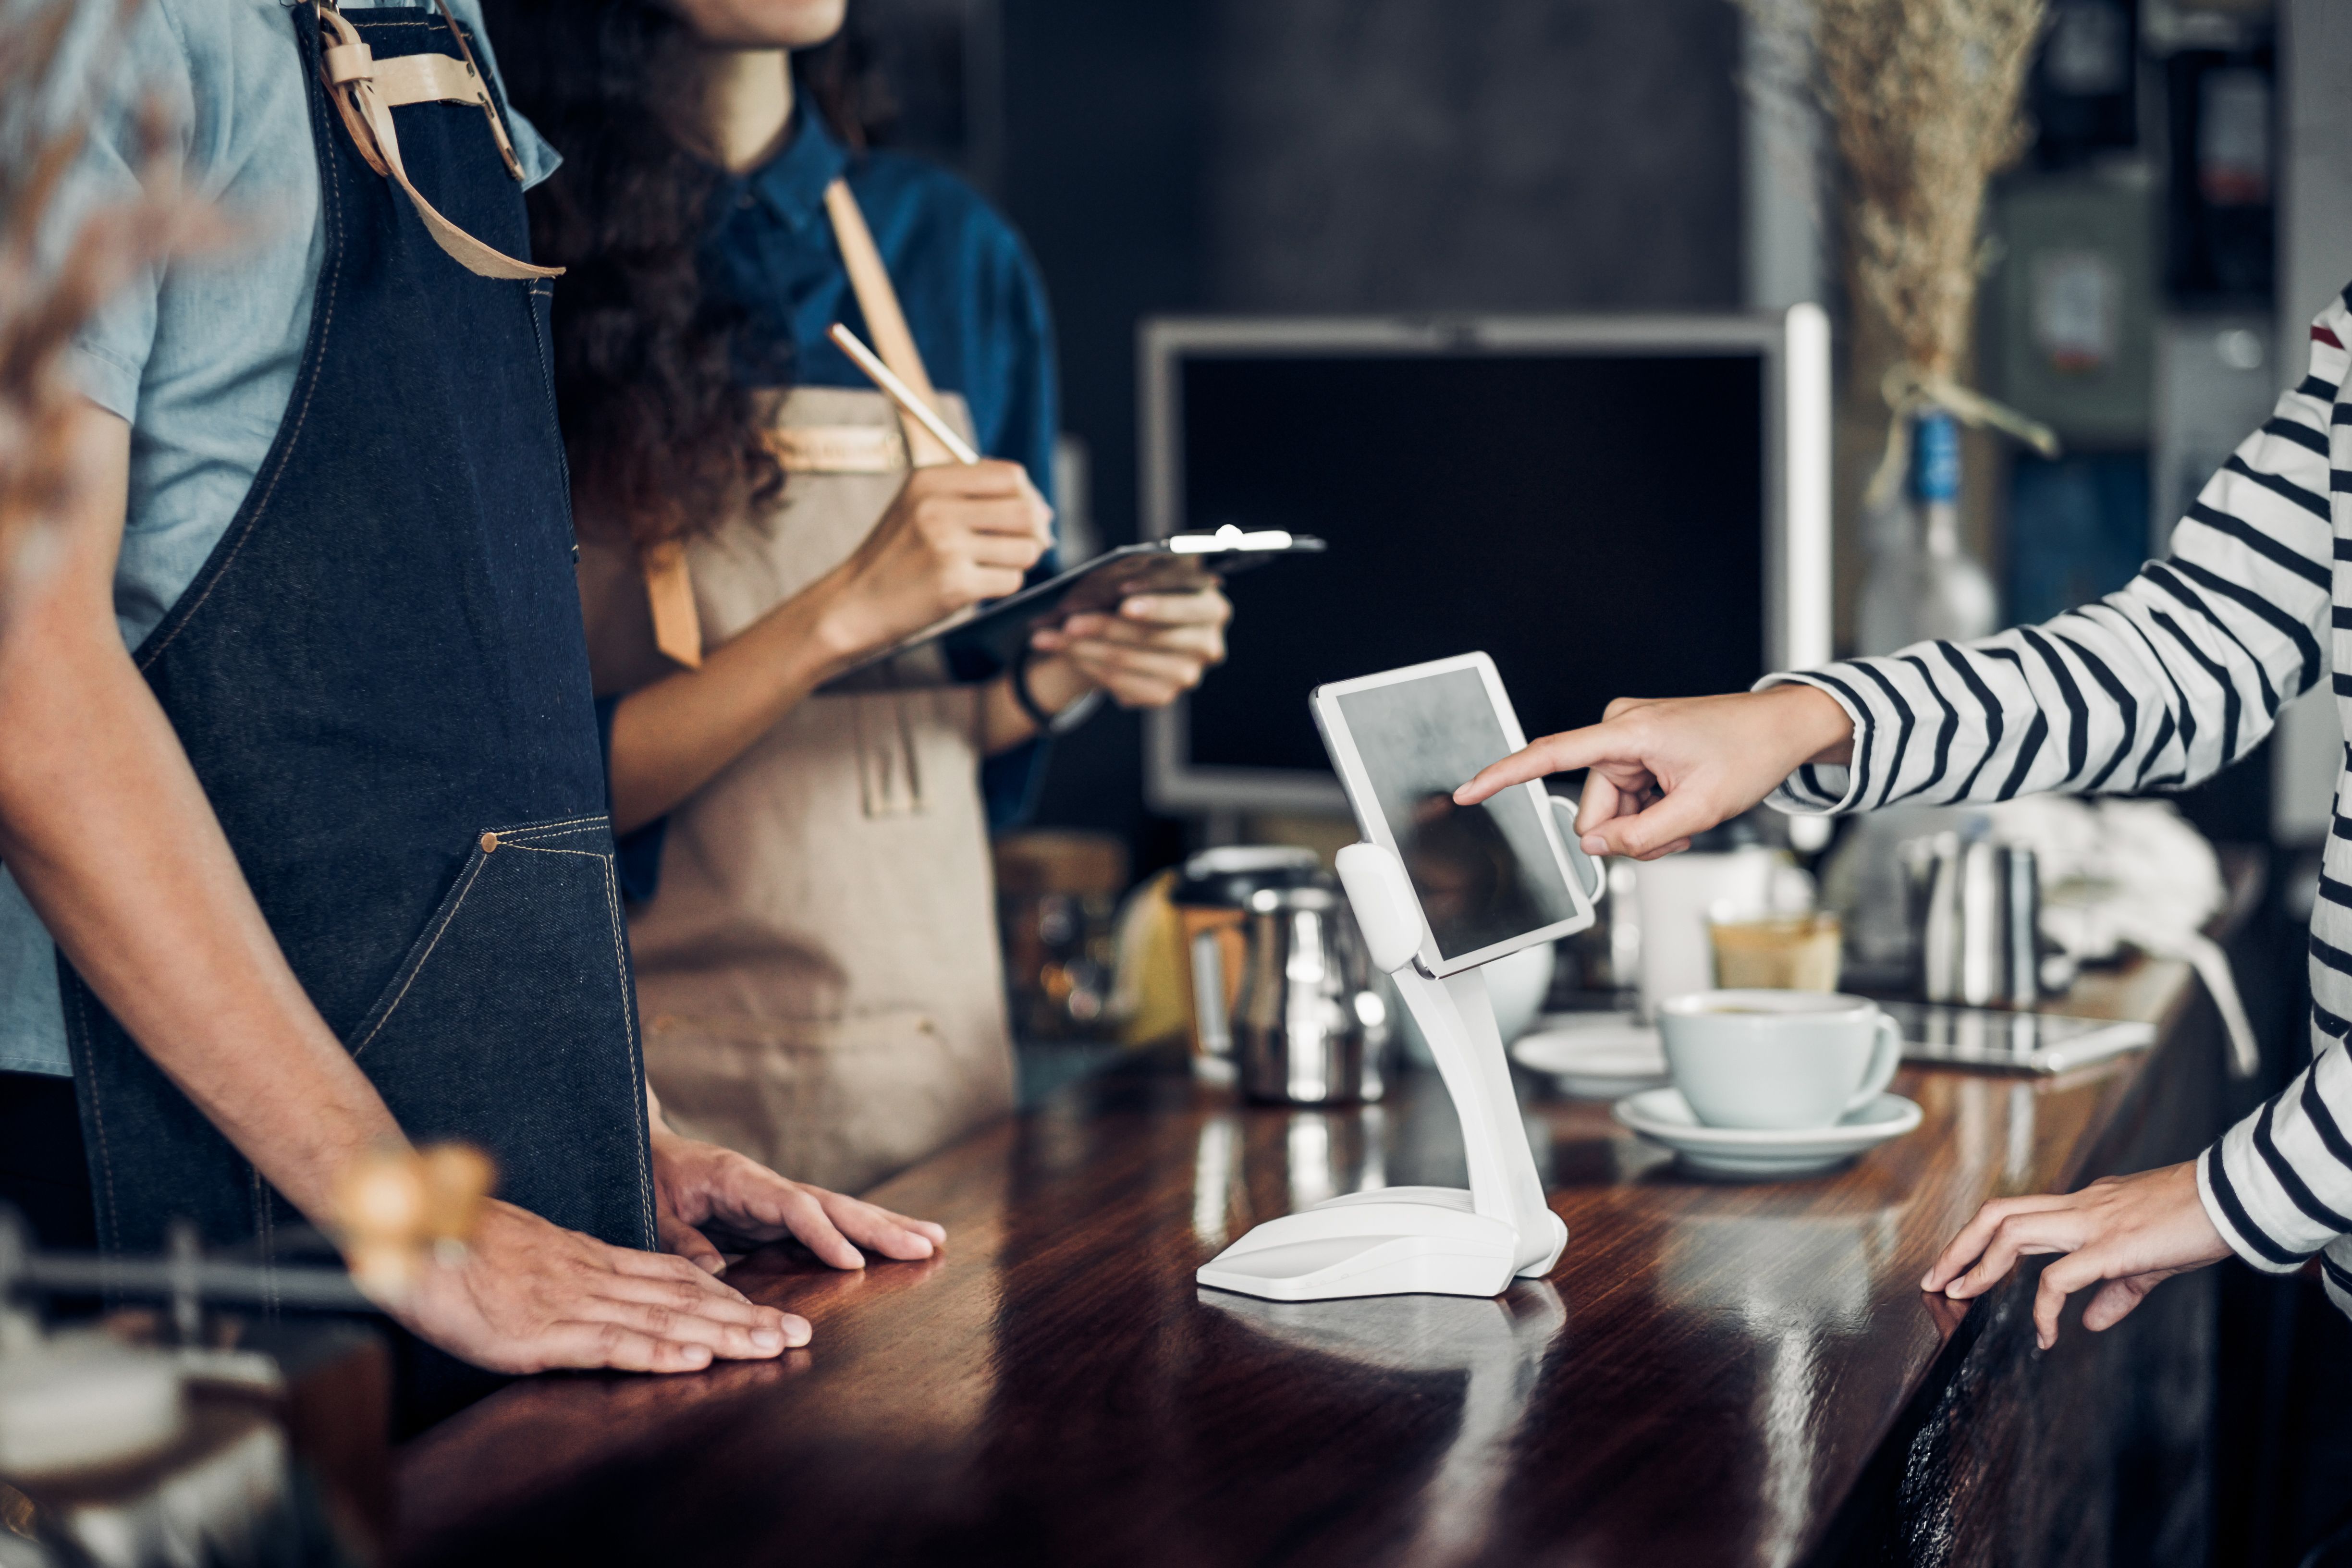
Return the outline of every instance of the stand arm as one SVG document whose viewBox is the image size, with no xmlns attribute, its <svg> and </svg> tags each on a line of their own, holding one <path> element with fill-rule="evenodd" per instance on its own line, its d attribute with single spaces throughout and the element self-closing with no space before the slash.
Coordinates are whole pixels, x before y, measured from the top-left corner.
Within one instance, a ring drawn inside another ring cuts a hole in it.
<svg viewBox="0 0 2352 1568">
<path fill-rule="evenodd" d="M 1338 858 L 1339 872 L 1375 964 L 1390 973 L 1428 1043 L 1460 1121 L 1475 1213 L 1509 1224 L 1518 1236 L 1517 1272 L 1537 1274 L 1548 1269 L 1566 1241 L 1566 1228 L 1548 1207 L 1518 1115 L 1517 1101 L 1483 974 L 1475 969 L 1439 979 L 1427 974 L 1417 959 L 1426 923 L 1403 867 L 1391 851 L 1368 842 L 1343 847 Z"/>
</svg>

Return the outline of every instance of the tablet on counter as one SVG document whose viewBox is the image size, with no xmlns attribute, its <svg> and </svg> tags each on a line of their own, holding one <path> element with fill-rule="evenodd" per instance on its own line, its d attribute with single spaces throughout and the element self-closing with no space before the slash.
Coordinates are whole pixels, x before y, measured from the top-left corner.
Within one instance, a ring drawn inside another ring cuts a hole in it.
<svg viewBox="0 0 2352 1568">
<path fill-rule="evenodd" d="M 1319 553 L 1326 548 L 1321 539 L 1278 531 L 1245 531 L 1229 525 L 1213 532 L 1191 533 L 1112 549 L 1037 584 L 909 637 L 857 662 L 818 689 L 828 692 L 988 680 L 1010 667 L 1035 632 L 1078 614 L 1111 612 L 1133 595 L 1197 591 L 1214 586 L 1225 577 L 1282 556 Z"/>
<path fill-rule="evenodd" d="M 1887 999 L 1879 1005 L 1902 1027 L 1905 1059 L 1941 1067 L 1962 1067 L 2053 1075 L 2156 1044 L 2156 1026 L 2145 1022 L 2096 1019 L 2033 1011 L 2002 1011 L 1959 1005 Z"/>
</svg>

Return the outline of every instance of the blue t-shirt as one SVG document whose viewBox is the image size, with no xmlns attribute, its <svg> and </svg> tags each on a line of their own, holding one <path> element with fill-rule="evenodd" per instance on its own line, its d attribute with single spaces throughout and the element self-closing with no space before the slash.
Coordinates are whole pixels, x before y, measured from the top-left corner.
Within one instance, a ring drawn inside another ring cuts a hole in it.
<svg viewBox="0 0 2352 1568">
<path fill-rule="evenodd" d="M 120 53 L 92 90 L 104 102 L 40 236 L 45 252 L 55 257 L 90 212 L 136 195 L 142 152 L 136 106 L 142 98 L 159 105 L 171 133 L 163 154 L 179 159 L 189 187 L 210 195 L 244 225 L 244 239 L 233 255 L 181 260 L 139 274 L 79 336 L 70 364 L 86 396 L 132 424 L 127 512 L 113 595 L 123 640 L 135 647 L 166 615 L 231 523 L 281 424 L 305 344 L 322 250 L 316 155 L 294 23 L 281 0 L 149 0 L 135 9 Z M 69 1073 L 52 942 L 14 881 L 0 870 L 0 1070 Z M 89 71 L 117 6 L 82 5 L 63 74 Z M 544 177 L 556 160 L 527 121 L 509 114 L 510 135 L 530 184 Z M 476 0 L 450 0 L 488 68 L 496 70 Z M 373 5 L 373 0 L 341 0 L 345 9 Z"/>
<path fill-rule="evenodd" d="M 1058 411 L 1050 321 L 1042 282 L 1018 234 L 966 183 L 944 168 L 887 151 L 852 155 L 815 114 L 799 109 L 783 149 L 764 166 L 724 183 L 714 195 L 715 223 L 705 258 L 706 278 L 751 316 L 738 349 L 740 374 L 752 383 L 871 389 L 871 384 L 825 335 L 837 320 L 871 342 L 824 207 L 824 191 L 835 177 L 845 176 L 871 231 L 934 385 L 963 395 L 983 453 L 1022 463 L 1050 503 Z M 981 783 L 992 822 L 1002 826 L 1025 813 L 1045 750 L 1034 742 L 982 763 Z M 649 898 L 657 887 L 662 821 L 624 837 L 620 846 L 623 890 L 633 899 Z M 615 698 L 599 707 L 608 731 Z M 1051 574 L 1050 554 L 1032 574 Z"/>
</svg>

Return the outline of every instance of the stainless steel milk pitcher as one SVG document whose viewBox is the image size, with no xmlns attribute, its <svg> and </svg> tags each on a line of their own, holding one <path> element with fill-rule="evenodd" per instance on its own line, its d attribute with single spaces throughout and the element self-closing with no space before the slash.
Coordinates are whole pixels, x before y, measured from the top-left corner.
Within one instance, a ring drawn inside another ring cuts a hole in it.
<svg viewBox="0 0 2352 1568">
<path fill-rule="evenodd" d="M 1326 886 L 1259 889 L 1246 897 L 1244 974 L 1231 1026 L 1244 1091 L 1253 1099 L 1281 1103 L 1323 1104 L 1380 1100 L 1385 1089 L 1381 1060 L 1390 1030 L 1382 1001 L 1370 988 L 1368 959 L 1342 896 Z"/>
<path fill-rule="evenodd" d="M 1921 991 L 1927 1001 L 1972 1005 L 2031 1008 L 2040 1001 L 2039 894 L 2037 860 L 2032 847 L 1963 837 L 1947 831 L 1909 847 L 1919 940 Z"/>
</svg>

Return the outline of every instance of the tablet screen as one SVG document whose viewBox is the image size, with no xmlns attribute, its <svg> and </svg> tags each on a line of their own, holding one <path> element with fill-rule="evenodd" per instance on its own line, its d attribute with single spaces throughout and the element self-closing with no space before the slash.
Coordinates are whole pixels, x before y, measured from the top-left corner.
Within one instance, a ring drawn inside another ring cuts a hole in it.
<svg viewBox="0 0 2352 1568">
<path fill-rule="evenodd" d="M 1428 920 L 1440 956 L 1451 960 L 1576 917 L 1577 903 L 1540 825 L 1539 805 L 1528 789 L 1513 787 L 1474 807 L 1455 806 L 1452 791 L 1513 749 L 1482 678 L 1466 668 L 1341 695 L 1337 700 L 1382 814 Z"/>
</svg>

